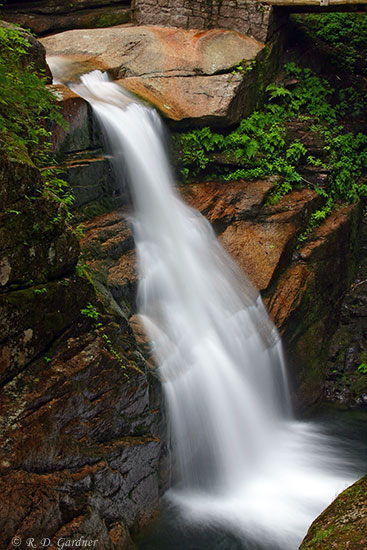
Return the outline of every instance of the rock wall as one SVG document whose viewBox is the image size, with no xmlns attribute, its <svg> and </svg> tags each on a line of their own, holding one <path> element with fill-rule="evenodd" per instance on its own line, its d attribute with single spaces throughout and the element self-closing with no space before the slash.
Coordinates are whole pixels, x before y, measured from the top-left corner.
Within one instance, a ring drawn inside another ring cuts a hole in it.
<svg viewBox="0 0 367 550">
<path fill-rule="evenodd" d="M 76 28 L 83 28 L 106 27 L 130 22 L 130 4 L 129 0 L 74 0 L 71 2 L 68 0 L 37 0 L 25 2 L 8 0 L 0 9 L 0 18 L 6 21 L 18 24 L 25 28 L 29 28 L 35 33 L 39 35 L 62 30 Z"/>
<path fill-rule="evenodd" d="M 271 37 L 277 25 L 275 21 L 273 8 L 253 0 L 244 1 L 240 0 L 191 0 L 187 1 L 179 0 L 132 0 L 132 12 L 133 20 L 139 24 L 150 25 L 158 25 L 178 27 L 189 29 L 203 29 L 218 28 L 235 30 L 264 42 Z"/>
<path fill-rule="evenodd" d="M 157 511 L 162 483 L 160 473 L 164 448 L 159 384 L 137 346 L 135 338 L 127 320 L 130 305 L 126 299 L 123 310 L 102 281 L 92 282 L 84 262 L 80 262 L 80 243 L 75 233 L 68 224 L 65 207 L 51 195 L 43 192 L 43 183 L 39 171 L 29 160 L 17 161 L 0 154 L 0 336 L 0 489 L 2 496 L 0 515 L 0 547 L 6 549 L 15 547 L 26 548 L 26 540 L 32 538 L 39 547 L 42 539 L 49 539 L 55 548 L 61 538 L 71 547 L 73 540 L 84 540 L 92 546 L 109 550 L 125 550 L 132 547 L 130 535 L 152 519 Z M 72 96 L 63 96 L 65 113 L 71 115 L 70 135 L 54 133 L 54 146 L 65 154 L 75 154 L 81 147 L 96 147 L 98 133 L 85 103 Z M 95 184 L 88 190 L 79 185 L 78 204 L 98 202 L 100 194 L 114 193 L 96 169 L 91 176 L 91 168 L 98 160 L 84 164 Z M 108 162 L 102 158 L 100 163 L 100 167 Z"/>
<path fill-rule="evenodd" d="M 332 214 L 315 232 L 304 246 L 297 248 L 297 235 L 303 231 L 312 212 L 319 208 L 319 197 L 316 192 L 308 189 L 292 191 L 274 206 L 266 206 L 267 197 L 275 182 L 269 181 L 197 184 L 183 189 L 184 195 L 191 205 L 200 210 L 211 222 L 222 243 L 261 293 L 270 315 L 283 336 L 292 382 L 295 403 L 301 408 L 309 407 L 322 397 L 327 370 L 326 365 L 331 337 L 337 326 L 339 309 L 335 306 L 353 280 L 358 266 L 359 248 L 358 232 L 362 210 L 362 204 L 344 207 Z"/>
<path fill-rule="evenodd" d="M 52 144 L 62 172 L 62 177 L 68 182 L 72 189 L 74 201 L 71 207 L 76 218 L 81 220 L 95 216 L 102 212 L 119 207 L 129 202 L 129 197 L 127 188 L 121 175 L 117 178 L 110 160 L 106 154 L 101 132 L 98 122 L 93 116 L 89 104 L 65 86 L 60 84 L 48 86 L 50 90 L 54 95 L 62 110 L 63 115 L 68 124 L 67 130 L 57 127 L 52 128 Z"/>
<path fill-rule="evenodd" d="M 125 315 L 106 288 L 98 290 L 83 276 L 84 266 L 75 267 L 79 256 L 79 244 L 75 235 L 65 224 L 62 210 L 52 198 L 30 202 L 25 196 L 31 196 L 40 182 L 37 170 L 29 165 L 2 159 L 0 166 L 0 190 L 3 208 L 0 217 L 0 313 L 1 323 L 0 364 L 1 434 L 0 487 L 3 503 L 0 514 L 0 547 L 9 548 L 13 537 L 42 539 L 47 537 L 56 545 L 59 538 L 98 540 L 102 549 L 129 548 L 129 530 L 138 529 L 156 513 L 160 491 L 159 466 L 162 453 L 159 385 L 155 377 L 146 373 L 146 364 L 138 349 Z M 98 327 L 88 311 L 91 303 L 98 307 Z"/>
<path fill-rule="evenodd" d="M 332 338 L 330 347 L 326 373 L 326 385 L 325 398 L 330 401 L 351 407 L 367 405 L 367 282 L 366 278 L 367 256 L 367 223 L 364 216 L 359 227 L 359 232 L 362 243 L 361 259 L 356 278 L 341 301 L 339 325 Z"/>
</svg>

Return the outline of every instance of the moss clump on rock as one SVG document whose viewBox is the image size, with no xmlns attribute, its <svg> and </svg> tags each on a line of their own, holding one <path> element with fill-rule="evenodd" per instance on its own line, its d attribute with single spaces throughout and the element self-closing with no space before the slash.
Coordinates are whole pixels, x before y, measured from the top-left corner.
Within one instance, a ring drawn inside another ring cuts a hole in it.
<svg viewBox="0 0 367 550">
<path fill-rule="evenodd" d="M 327 549 L 340 550 L 344 550 L 348 548 L 355 550 L 365 550 L 367 546 L 367 476 L 365 476 L 340 494 L 334 501 L 313 523 L 300 547 L 300 550 L 323 550 Z"/>
</svg>

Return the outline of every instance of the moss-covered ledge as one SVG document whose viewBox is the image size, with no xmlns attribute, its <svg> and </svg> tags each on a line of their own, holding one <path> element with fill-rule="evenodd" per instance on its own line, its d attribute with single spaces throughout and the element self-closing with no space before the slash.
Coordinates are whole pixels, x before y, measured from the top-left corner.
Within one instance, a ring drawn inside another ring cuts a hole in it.
<svg viewBox="0 0 367 550">
<path fill-rule="evenodd" d="M 300 550 L 324 550 L 328 549 L 339 550 L 365 550 L 367 546 L 367 476 L 366 475 L 340 494 L 332 503 L 312 524 L 307 534 L 300 547 Z"/>
</svg>

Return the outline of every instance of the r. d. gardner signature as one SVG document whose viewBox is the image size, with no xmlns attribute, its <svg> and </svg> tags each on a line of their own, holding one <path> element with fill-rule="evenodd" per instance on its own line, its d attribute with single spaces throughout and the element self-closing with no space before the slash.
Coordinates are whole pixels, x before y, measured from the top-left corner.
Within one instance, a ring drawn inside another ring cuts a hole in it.
<svg viewBox="0 0 367 550">
<path fill-rule="evenodd" d="M 59 538 L 52 542 L 50 538 L 45 537 L 38 540 L 32 537 L 22 540 L 22 538 L 16 535 L 12 540 L 12 544 L 15 548 L 18 547 L 27 548 L 40 549 L 44 548 L 53 549 L 60 549 L 60 550 L 72 548 L 76 549 L 85 548 L 97 548 L 98 539 L 86 539 L 83 535 L 75 538 L 67 538 L 63 537 Z"/>
</svg>

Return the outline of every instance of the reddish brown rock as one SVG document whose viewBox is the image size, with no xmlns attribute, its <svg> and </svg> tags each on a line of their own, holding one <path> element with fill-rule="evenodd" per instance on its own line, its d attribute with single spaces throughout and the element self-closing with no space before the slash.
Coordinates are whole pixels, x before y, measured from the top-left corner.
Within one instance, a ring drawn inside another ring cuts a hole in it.
<svg viewBox="0 0 367 550">
<path fill-rule="evenodd" d="M 286 321 L 297 308 L 300 304 L 306 291 L 313 283 L 314 275 L 304 263 L 296 263 L 288 268 L 280 279 L 276 292 L 269 297 L 265 299 L 265 304 L 270 315 L 276 326 L 280 328 L 284 327 Z"/>
<path fill-rule="evenodd" d="M 128 90 L 146 100 L 158 109 L 167 118 L 187 124 L 200 119 L 201 125 L 218 123 L 223 124 L 236 122 L 238 117 L 237 109 L 232 100 L 240 93 L 243 79 L 241 75 L 222 74 L 213 76 L 179 77 L 164 76 L 160 77 L 130 77 L 117 81 Z"/>
<path fill-rule="evenodd" d="M 96 281 L 109 290 L 109 296 L 105 295 L 106 303 L 110 303 L 110 307 L 117 308 L 127 319 L 133 314 L 135 303 L 137 278 L 135 264 L 135 255 L 133 237 L 122 211 L 115 211 L 98 217 L 84 224 L 85 235 L 81 243 L 83 260 L 87 262 L 90 271 Z"/>
<path fill-rule="evenodd" d="M 221 233 L 221 242 L 259 290 L 265 290 L 270 285 L 273 278 L 289 262 L 298 228 L 319 204 L 319 198 L 315 192 L 307 189 L 294 191 L 280 200 L 278 204 L 271 206 L 265 206 L 265 201 L 274 185 L 274 181 L 268 181 L 221 183 L 205 183 L 183 189 L 183 194 L 190 204 L 201 211 L 209 220 L 217 231 Z"/>
<path fill-rule="evenodd" d="M 247 221 L 233 223 L 221 236 L 221 242 L 230 253 L 237 263 L 248 276 L 258 290 L 263 290 L 267 288 L 272 280 L 276 270 L 281 269 L 290 258 L 295 239 L 296 227 L 293 223 L 278 223 L 272 222 L 270 218 L 266 223 L 246 222 Z"/>
<path fill-rule="evenodd" d="M 129 318 L 129 324 L 133 331 L 137 343 L 144 354 L 144 356 L 148 359 L 150 364 L 153 369 L 154 367 L 154 361 L 152 357 L 151 351 L 151 347 L 149 339 L 144 328 L 144 324 L 140 314 L 136 314 Z"/>
<path fill-rule="evenodd" d="M 274 182 L 270 179 L 266 181 L 221 183 L 215 182 L 201 183 L 197 185 L 184 186 L 180 188 L 181 193 L 186 201 L 193 207 L 200 211 L 212 224 L 215 228 L 227 226 L 231 221 L 255 217 L 260 211 L 269 192 L 274 187 Z"/>
<path fill-rule="evenodd" d="M 334 234 L 333 244 L 338 246 L 338 238 L 343 232 L 345 227 L 349 222 L 350 218 L 356 215 L 356 213 L 359 209 L 359 205 L 354 204 L 341 207 L 332 212 L 325 222 L 315 229 L 311 239 L 300 249 L 299 253 L 302 260 L 309 261 L 316 261 L 329 252 L 330 248 L 330 236 Z M 338 263 L 342 260 L 337 254 L 337 261 Z M 343 242 L 341 239 L 340 246 L 343 247 Z"/>
<path fill-rule="evenodd" d="M 306 244 L 295 254 L 293 263 L 287 267 L 281 276 L 265 294 L 267 307 L 272 317 L 283 334 L 296 391 L 296 402 L 301 406 L 309 406 L 320 398 L 325 384 L 327 356 L 331 338 L 337 326 L 338 312 L 337 305 L 353 279 L 357 265 L 359 241 L 355 234 L 360 224 L 361 204 L 356 204 L 343 207 L 331 214 L 310 236 Z"/>
</svg>

